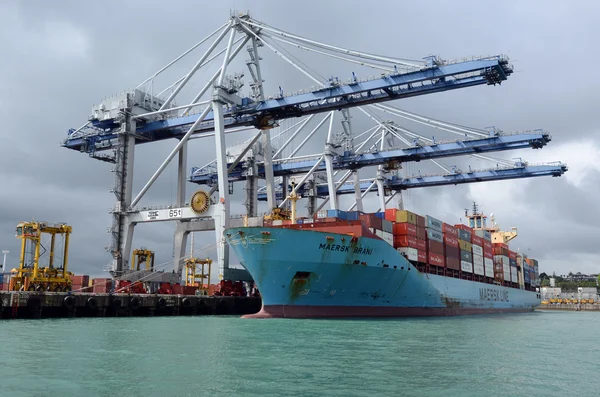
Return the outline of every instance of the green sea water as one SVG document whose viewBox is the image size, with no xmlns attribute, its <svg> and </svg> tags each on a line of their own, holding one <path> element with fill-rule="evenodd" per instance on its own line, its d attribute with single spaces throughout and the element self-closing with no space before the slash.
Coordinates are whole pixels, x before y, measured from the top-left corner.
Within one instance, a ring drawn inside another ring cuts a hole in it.
<svg viewBox="0 0 600 397">
<path fill-rule="evenodd" d="M 528 314 L 472 316 L 448 318 L 374 320 L 343 320 L 241 319 L 237 317 L 180 317 L 26 320 L 0 321 L 0 396 L 384 396 L 600 396 L 600 352 L 597 333 L 600 328 L 600 313 L 580 312 L 537 312 Z"/>
</svg>

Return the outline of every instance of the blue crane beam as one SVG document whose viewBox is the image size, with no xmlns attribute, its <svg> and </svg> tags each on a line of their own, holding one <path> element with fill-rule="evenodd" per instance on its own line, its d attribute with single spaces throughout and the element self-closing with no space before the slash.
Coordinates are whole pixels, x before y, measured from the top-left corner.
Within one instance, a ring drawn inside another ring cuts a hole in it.
<svg viewBox="0 0 600 397">
<path fill-rule="evenodd" d="M 558 177 L 562 176 L 568 169 L 565 164 L 557 163 L 556 164 L 538 165 L 530 165 L 518 166 L 511 168 L 505 168 L 475 171 L 463 173 L 454 173 L 413 177 L 404 179 L 397 177 L 393 177 L 384 181 L 384 187 L 389 190 L 398 191 L 417 188 L 460 184 L 482 182 L 547 176 Z M 354 194 L 354 185 L 350 183 L 344 183 L 337 191 L 337 195 L 350 194 Z M 316 194 L 320 197 L 327 197 L 329 193 L 327 185 L 318 184 Z M 372 185 L 372 181 L 359 183 L 362 193 L 371 187 L 370 191 L 377 191 L 377 187 Z M 267 197 L 266 193 L 259 192 L 257 200 L 266 201 Z M 298 189 L 298 194 L 307 194 L 307 187 L 304 185 Z M 283 197 L 280 187 L 275 194 L 280 201 Z"/>
<path fill-rule="evenodd" d="M 337 170 L 359 169 L 364 167 L 433 159 L 448 157 L 525 148 L 529 147 L 540 148 L 552 140 L 549 134 L 540 130 L 521 134 L 489 136 L 491 137 L 444 143 L 375 152 L 360 153 L 358 154 L 346 153 L 342 156 L 333 156 L 333 168 Z M 311 159 L 305 159 L 273 164 L 273 171 L 275 176 L 281 176 L 307 173 L 319 158 Z M 217 182 L 216 168 L 205 168 L 201 169 L 194 167 L 191 171 L 189 181 L 199 184 L 207 184 L 211 185 Z M 239 162 L 229 173 L 229 181 L 240 181 L 246 179 L 245 162 Z M 264 177 L 264 164 L 258 164 L 258 175 Z M 315 171 L 325 171 L 325 165 L 323 160 Z"/>
<path fill-rule="evenodd" d="M 392 74 L 371 80 L 342 84 L 335 80 L 330 81 L 330 86 L 307 93 L 285 96 L 258 102 L 246 97 L 241 99 L 241 105 L 232 105 L 224 110 L 224 124 L 226 128 L 249 126 L 260 128 L 268 127 L 278 120 L 303 116 L 415 96 L 486 84 L 491 85 L 501 84 L 513 71 L 508 59 L 502 56 L 496 56 L 449 64 L 439 64 L 432 60 L 427 66 L 417 71 Z M 77 130 L 71 129 L 61 146 L 90 154 L 111 149 L 116 145 L 118 135 L 119 123 L 116 118 L 99 120 L 91 117 L 91 125 L 84 128 L 77 134 L 72 134 Z M 136 125 L 136 144 L 181 137 L 198 118 L 198 114 L 176 117 L 144 123 L 144 119 L 138 119 Z M 215 130 L 212 110 L 203 122 L 199 123 L 195 130 L 196 134 Z"/>
</svg>

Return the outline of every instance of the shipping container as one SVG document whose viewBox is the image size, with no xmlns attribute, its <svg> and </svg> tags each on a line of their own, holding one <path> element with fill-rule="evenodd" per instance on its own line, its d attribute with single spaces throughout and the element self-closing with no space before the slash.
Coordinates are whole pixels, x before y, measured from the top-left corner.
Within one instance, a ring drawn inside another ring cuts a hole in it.
<svg viewBox="0 0 600 397">
<path fill-rule="evenodd" d="M 493 259 L 488 258 L 484 257 L 484 262 L 485 276 L 493 278 L 494 276 L 494 266 Z"/>
<path fill-rule="evenodd" d="M 509 250 L 508 253 L 509 258 L 513 260 L 516 260 L 516 254 L 517 256 L 516 252 L 512 251 Z"/>
<path fill-rule="evenodd" d="M 458 239 L 458 232 L 456 228 L 448 224 L 444 223 L 442 225 L 442 230 L 444 235 L 451 236 L 455 238 L 456 239 Z"/>
<path fill-rule="evenodd" d="M 460 239 L 458 240 L 458 244 L 461 250 L 470 252 L 472 251 L 472 247 L 471 243 Z"/>
<path fill-rule="evenodd" d="M 409 260 L 412 261 L 418 261 L 418 250 L 414 248 L 406 247 L 401 247 L 396 249 L 403 255 Z"/>
<path fill-rule="evenodd" d="M 484 256 L 483 254 L 484 258 L 494 259 L 493 258 L 493 252 L 491 251 L 486 251 L 484 247 Z"/>
<path fill-rule="evenodd" d="M 471 243 L 480 247 L 483 247 L 483 240 L 482 238 L 475 235 L 472 235 L 471 238 Z"/>
<path fill-rule="evenodd" d="M 446 265 L 447 269 L 460 270 L 460 259 L 457 257 L 447 257 L 447 255 L 445 259 Z"/>
<path fill-rule="evenodd" d="M 510 267 L 508 264 L 504 264 L 503 262 L 503 268 L 504 280 L 507 281 L 511 281 L 511 272 Z"/>
<path fill-rule="evenodd" d="M 396 209 L 385 209 L 385 219 L 393 222 L 400 223 L 404 222 L 409 223 L 416 225 L 416 214 L 409 211 Z"/>
<path fill-rule="evenodd" d="M 413 236 L 417 237 L 417 229 L 416 225 L 408 223 L 402 222 L 404 223 L 395 223 L 393 226 L 393 234 L 396 235 L 404 235 Z"/>
<path fill-rule="evenodd" d="M 378 212 L 374 213 L 375 216 L 381 219 L 385 219 L 385 212 Z"/>
<path fill-rule="evenodd" d="M 442 254 L 432 253 L 434 252 L 428 252 L 428 263 L 431 265 L 440 266 L 438 267 L 443 267 L 445 266 L 445 262 L 444 257 Z"/>
<path fill-rule="evenodd" d="M 473 255 L 473 270 L 474 274 L 481 275 L 485 275 L 483 257 L 479 255 Z"/>
<path fill-rule="evenodd" d="M 421 228 L 425 228 L 426 224 L 425 219 L 426 218 L 417 214 L 416 215 L 416 225 Z"/>
<path fill-rule="evenodd" d="M 471 243 L 471 237 L 473 234 L 473 229 L 463 224 L 457 224 L 453 226 L 457 229 L 458 233 L 458 238 L 461 238 L 461 234 L 460 230 L 464 230 L 462 231 L 467 233 L 462 235 L 466 237 L 468 234 L 468 239 L 466 238 L 464 239 L 470 241 Z"/>
<path fill-rule="evenodd" d="M 417 239 L 417 249 L 422 251 L 426 251 L 427 249 L 427 244 L 425 239 Z"/>
<path fill-rule="evenodd" d="M 382 230 L 389 233 L 393 233 L 393 222 L 383 219 L 382 222 Z"/>
<path fill-rule="evenodd" d="M 427 237 L 429 240 L 433 240 L 438 242 L 443 243 L 443 236 L 442 232 L 437 230 L 431 229 L 427 228 L 429 229 L 426 229 L 427 233 Z"/>
<path fill-rule="evenodd" d="M 449 235 L 448 236 L 444 236 L 444 243 L 449 246 L 455 247 L 459 247 L 459 244 L 458 239 L 453 236 Z"/>
<path fill-rule="evenodd" d="M 491 241 L 491 234 L 489 231 L 483 230 L 475 230 L 475 235 L 482 238 L 486 241 L 492 242 Z"/>
<path fill-rule="evenodd" d="M 517 267 L 517 261 L 515 259 L 509 258 L 509 263 L 511 267 Z"/>
<path fill-rule="evenodd" d="M 439 220 L 428 215 L 426 215 L 425 220 L 426 228 L 436 230 L 440 232 L 441 234 L 442 230 L 442 226 L 443 222 Z"/>
<path fill-rule="evenodd" d="M 427 250 L 428 254 L 430 252 L 441 255 L 444 255 L 444 248 L 443 243 L 433 240 L 428 240 L 427 243 Z"/>
<path fill-rule="evenodd" d="M 327 210 L 321 210 L 317 212 L 315 218 L 322 219 L 326 218 L 328 213 Z"/>
<path fill-rule="evenodd" d="M 483 258 L 483 248 L 480 246 L 473 244 L 472 245 L 472 250 L 473 254 L 482 256 Z"/>
<path fill-rule="evenodd" d="M 461 270 L 462 272 L 471 273 L 473 272 L 473 266 L 471 262 L 466 262 L 468 261 L 461 260 Z"/>
<path fill-rule="evenodd" d="M 470 232 L 466 231 L 462 229 L 458 229 L 458 236 L 459 240 L 462 240 L 470 243 L 471 241 L 471 236 Z"/>
<path fill-rule="evenodd" d="M 93 292 L 96 293 L 108 293 L 112 289 L 112 285 L 113 281 L 111 278 L 96 278 L 92 280 L 93 286 Z"/>
<path fill-rule="evenodd" d="M 444 248 L 444 254 L 446 257 L 450 257 L 459 259 L 460 257 L 460 249 L 457 247 L 449 246 L 445 245 Z"/>
<path fill-rule="evenodd" d="M 417 226 L 417 235 L 416 235 L 418 239 L 426 240 L 427 236 L 426 229 L 423 227 L 421 227 Z"/>
<path fill-rule="evenodd" d="M 382 219 L 377 217 L 373 214 L 361 214 L 359 217 L 361 221 L 363 221 L 368 228 L 372 229 L 376 229 L 383 230 L 382 227 Z"/>
<path fill-rule="evenodd" d="M 427 256 L 426 251 L 418 250 L 418 261 L 422 263 L 426 263 L 427 261 Z"/>
<path fill-rule="evenodd" d="M 517 273 L 517 269 L 518 268 L 510 266 L 511 276 L 511 282 L 516 283 L 518 282 Z"/>
<path fill-rule="evenodd" d="M 417 241 L 416 237 L 410 236 L 394 236 L 394 248 L 403 247 L 405 247 L 418 248 Z"/>
<path fill-rule="evenodd" d="M 375 234 L 379 237 L 385 241 L 389 244 L 393 246 L 394 244 L 394 238 L 393 234 L 385 232 L 381 230 L 375 229 Z"/>
<path fill-rule="evenodd" d="M 472 253 L 468 251 L 460 250 L 460 256 L 462 261 L 466 261 L 471 263 L 473 262 L 473 258 Z"/>
<path fill-rule="evenodd" d="M 489 241 L 484 240 L 483 245 L 484 252 L 485 251 L 493 252 L 492 243 Z"/>
<path fill-rule="evenodd" d="M 307 218 L 303 220 L 303 224 L 309 224 L 314 223 L 314 220 L 310 218 Z"/>
</svg>

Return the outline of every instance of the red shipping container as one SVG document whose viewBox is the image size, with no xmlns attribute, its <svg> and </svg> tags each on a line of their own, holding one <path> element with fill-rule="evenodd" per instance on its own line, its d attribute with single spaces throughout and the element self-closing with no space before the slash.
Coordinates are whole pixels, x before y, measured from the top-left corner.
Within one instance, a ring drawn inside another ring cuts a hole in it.
<svg viewBox="0 0 600 397">
<path fill-rule="evenodd" d="M 385 219 L 392 222 L 396 222 L 396 212 L 400 210 L 394 209 L 386 209 L 385 212 L 385 216 L 384 214 Z"/>
<path fill-rule="evenodd" d="M 436 241 L 432 240 L 428 240 L 427 243 L 427 252 L 430 253 L 434 253 L 439 255 L 443 255 L 444 253 L 443 243 Z"/>
<path fill-rule="evenodd" d="M 460 257 L 460 248 L 458 247 L 451 246 L 445 245 L 444 250 L 444 255 L 447 257 L 455 258 L 459 259 Z"/>
<path fill-rule="evenodd" d="M 491 244 L 495 247 L 501 247 L 505 249 L 508 249 L 508 245 L 503 243 L 493 243 Z"/>
<path fill-rule="evenodd" d="M 443 267 L 445 266 L 445 262 L 444 257 L 443 255 L 431 252 L 429 252 L 428 255 L 428 264 Z"/>
<path fill-rule="evenodd" d="M 456 237 L 449 235 L 448 236 L 444 236 L 444 241 L 446 245 L 453 247 L 458 247 L 459 245 L 458 240 Z"/>
<path fill-rule="evenodd" d="M 516 252 L 510 251 L 508 251 L 509 260 L 510 259 L 516 260 L 517 257 Z"/>
<path fill-rule="evenodd" d="M 466 225 L 462 224 L 457 224 L 453 226 L 457 229 L 460 229 L 465 230 L 471 233 L 472 234 L 474 234 L 472 228 Z"/>
<path fill-rule="evenodd" d="M 458 233 L 456 228 L 448 224 L 444 223 L 443 222 L 442 229 L 442 230 L 445 236 L 446 235 L 451 236 L 457 239 L 458 239 Z"/>
<path fill-rule="evenodd" d="M 372 214 L 360 214 L 359 217 L 360 220 L 363 221 L 368 228 L 372 228 L 380 230 L 382 230 L 382 219 Z"/>
<path fill-rule="evenodd" d="M 112 287 L 112 279 L 108 278 L 97 278 L 93 279 L 93 292 L 96 293 L 109 293 Z"/>
<path fill-rule="evenodd" d="M 483 240 L 483 247 L 485 252 L 486 250 L 492 252 L 492 243 L 486 240 Z"/>
<path fill-rule="evenodd" d="M 425 240 L 427 239 L 427 233 L 425 228 L 417 226 L 417 235 L 416 235 L 418 239 Z"/>
<path fill-rule="evenodd" d="M 402 235 L 417 236 L 417 228 L 415 225 L 408 223 L 395 223 L 393 226 L 393 234 L 396 235 Z"/>
<path fill-rule="evenodd" d="M 417 249 L 422 251 L 426 251 L 427 250 L 427 246 L 426 241 L 425 239 L 417 239 Z"/>
<path fill-rule="evenodd" d="M 483 247 L 483 242 L 484 240 L 480 237 L 473 234 L 471 240 L 472 244 L 475 245 L 480 246 L 478 247 Z"/>
<path fill-rule="evenodd" d="M 418 215 L 416 215 L 416 225 L 421 228 L 425 228 L 425 217 Z"/>
<path fill-rule="evenodd" d="M 427 262 L 427 255 L 425 251 L 418 250 L 418 262 L 425 263 Z"/>
<path fill-rule="evenodd" d="M 451 257 L 447 257 L 445 258 L 446 262 L 446 266 L 448 269 L 459 270 L 460 270 L 460 260 L 457 258 Z"/>
<path fill-rule="evenodd" d="M 484 258 L 494 259 L 493 258 L 493 252 L 491 250 L 489 251 L 484 250 L 484 256 L 483 254 Z"/>
<path fill-rule="evenodd" d="M 412 236 L 394 236 L 394 248 L 401 247 L 405 247 L 418 248 L 417 244 L 417 240 L 416 237 Z"/>
</svg>

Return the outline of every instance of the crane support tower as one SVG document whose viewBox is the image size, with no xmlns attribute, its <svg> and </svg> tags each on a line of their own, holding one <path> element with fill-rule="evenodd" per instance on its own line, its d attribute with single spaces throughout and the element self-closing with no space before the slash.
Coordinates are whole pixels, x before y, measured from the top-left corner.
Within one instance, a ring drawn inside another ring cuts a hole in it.
<svg viewBox="0 0 600 397">
<path fill-rule="evenodd" d="M 186 278 L 186 286 L 197 286 L 200 295 L 208 295 L 208 293 L 210 282 L 212 259 L 189 258 L 185 260 Z"/>
<path fill-rule="evenodd" d="M 22 240 L 19 269 L 12 269 L 13 276 L 11 277 L 10 290 L 42 291 L 65 292 L 71 290 L 72 282 L 70 278 L 71 273 L 67 271 L 69 238 L 72 231 L 72 227 L 62 223 L 53 225 L 43 222 L 20 222 L 16 228 L 16 237 Z M 62 261 L 56 262 L 55 257 L 57 245 L 57 236 L 62 237 Z M 49 253 L 41 241 L 45 233 L 50 235 L 50 248 Z M 48 261 L 47 266 L 40 266 L 47 252 Z"/>
</svg>

